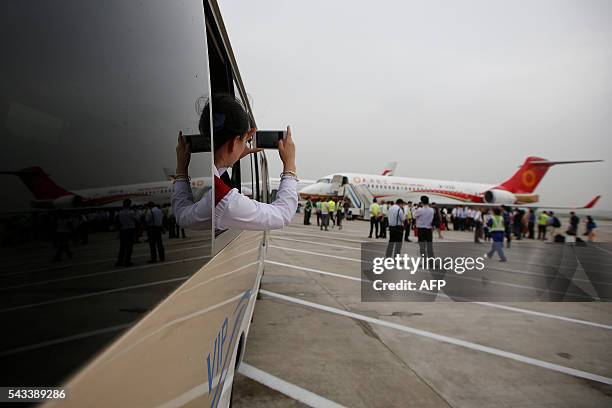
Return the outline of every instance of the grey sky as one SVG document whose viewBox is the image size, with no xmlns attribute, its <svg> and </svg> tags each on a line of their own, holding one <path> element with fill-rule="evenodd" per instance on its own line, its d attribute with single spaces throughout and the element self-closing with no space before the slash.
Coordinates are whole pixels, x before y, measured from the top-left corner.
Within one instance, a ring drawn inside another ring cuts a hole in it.
<svg viewBox="0 0 612 408">
<path fill-rule="evenodd" d="M 566 205 L 582 204 L 596 194 L 603 194 L 599 209 L 612 209 L 612 143 L 610 138 L 612 119 L 612 2 L 605 0 L 543 1 L 343 1 L 220 0 L 220 6 L 260 128 L 278 128 L 291 123 L 298 146 L 298 165 L 300 177 L 313 178 L 339 171 L 378 173 L 388 160 L 399 161 L 396 175 L 497 183 L 506 180 L 530 154 L 553 160 L 604 158 L 606 163 L 553 167 L 537 189 L 543 203 Z M 280 170 L 279 159 L 271 158 L 273 174 Z"/>
</svg>

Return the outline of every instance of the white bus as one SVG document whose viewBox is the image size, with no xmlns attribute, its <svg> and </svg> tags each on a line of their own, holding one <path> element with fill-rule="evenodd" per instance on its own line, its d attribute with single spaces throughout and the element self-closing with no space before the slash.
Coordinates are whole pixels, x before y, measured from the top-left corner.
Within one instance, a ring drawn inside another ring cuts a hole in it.
<svg viewBox="0 0 612 408">
<path fill-rule="evenodd" d="M 34 209 L 32 188 L 51 201 L 59 188 L 79 190 L 153 182 L 164 178 L 161 169 L 174 166 L 177 133 L 197 134 L 200 109 L 212 93 L 228 93 L 240 98 L 253 116 L 216 0 L 115 0 L 98 2 L 78 0 L 11 0 L 0 3 L 1 62 L 0 67 L 0 180 L 2 184 L 0 204 L 0 320 L 0 387 L 64 387 L 67 399 L 38 401 L 69 407 L 127 407 L 230 406 L 234 373 L 242 358 L 263 270 L 268 233 L 230 230 L 215 234 L 214 230 L 183 231 L 177 226 L 167 202 L 155 202 L 164 212 L 164 261 L 155 258 L 147 242 L 147 227 L 137 222 L 131 261 L 115 266 L 119 245 L 116 212 L 124 199 L 132 199 L 139 219 L 144 219 L 143 197 L 119 189 L 101 206 L 72 206 L 62 209 Z M 233 186 L 248 188 L 255 199 L 269 203 L 269 180 L 265 154 L 246 156 L 229 172 Z M 193 154 L 190 169 L 192 176 L 211 180 L 213 153 Z M 41 168 L 49 177 L 30 180 L 20 169 Z"/>
</svg>

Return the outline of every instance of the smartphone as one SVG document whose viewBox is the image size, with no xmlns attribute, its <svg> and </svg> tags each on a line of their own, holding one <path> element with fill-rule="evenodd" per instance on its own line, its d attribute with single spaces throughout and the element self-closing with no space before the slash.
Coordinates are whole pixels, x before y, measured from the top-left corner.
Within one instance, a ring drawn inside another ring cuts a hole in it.
<svg viewBox="0 0 612 408">
<path fill-rule="evenodd" d="M 283 139 L 287 138 L 287 132 L 282 130 L 267 130 L 261 131 L 257 130 L 255 137 L 255 148 L 274 149 L 278 149 L 278 142 Z"/>
<path fill-rule="evenodd" d="M 202 135 L 198 134 L 192 135 L 183 135 L 183 138 L 186 144 L 188 144 L 192 153 L 205 152 L 210 152 L 211 148 L 210 137 L 206 137 Z"/>
</svg>

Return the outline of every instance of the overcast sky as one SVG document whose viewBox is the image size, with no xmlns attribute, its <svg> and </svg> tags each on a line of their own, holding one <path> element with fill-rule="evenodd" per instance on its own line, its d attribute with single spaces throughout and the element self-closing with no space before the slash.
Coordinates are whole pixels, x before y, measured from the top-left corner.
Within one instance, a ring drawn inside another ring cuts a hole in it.
<svg viewBox="0 0 612 408">
<path fill-rule="evenodd" d="M 379 173 L 387 161 L 399 161 L 396 175 L 494 183 L 505 181 L 530 154 L 553 160 L 604 159 L 605 163 L 553 167 L 538 188 L 542 204 L 581 205 L 597 194 L 604 195 L 598 208 L 612 210 L 612 1 L 575 0 L 499 1 L 343 1 L 219 0 L 221 10 L 260 129 L 275 129 L 291 123 L 298 149 L 298 171 L 301 178 L 315 178 L 335 172 Z M 271 157 L 273 176 L 281 170 L 278 158 Z"/>
</svg>

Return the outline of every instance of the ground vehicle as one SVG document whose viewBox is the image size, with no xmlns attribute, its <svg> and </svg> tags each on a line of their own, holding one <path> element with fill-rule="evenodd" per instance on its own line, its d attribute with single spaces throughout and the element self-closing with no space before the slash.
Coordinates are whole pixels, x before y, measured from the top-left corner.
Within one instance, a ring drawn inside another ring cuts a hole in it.
<svg viewBox="0 0 612 408">
<path fill-rule="evenodd" d="M 145 264 L 147 249 L 136 244 L 133 268 L 113 267 L 117 246 L 114 208 L 97 207 L 32 210 L 30 193 L 13 176 L 0 176 L 5 195 L 0 200 L 0 233 L 2 237 L 0 277 L 0 321 L 6 334 L 0 342 L 0 385 L 68 385 L 70 391 L 65 406 L 179 406 L 193 401 L 210 406 L 228 405 L 234 368 L 243 351 L 263 267 L 267 233 L 229 230 L 215 236 L 213 228 L 188 234 L 185 240 L 168 241 L 166 263 Z M 33 166 L 43 167 L 59 182 L 79 189 L 150 182 L 161 179 L 161 168 L 173 166 L 177 131 L 197 132 L 198 112 L 194 106 L 213 92 L 233 93 L 249 105 L 216 1 L 111 1 L 103 4 L 73 0 L 43 1 L 7 1 L 0 6 L 2 53 L 7 57 L 1 65 L 0 126 L 4 148 L 0 154 L 3 171 Z M 230 171 L 235 186 L 250 185 L 255 199 L 268 200 L 267 160 L 262 153 L 244 158 Z M 212 154 L 202 153 L 192 159 L 193 176 L 212 177 Z M 132 198 L 129 193 L 116 191 L 117 198 Z"/>
</svg>

